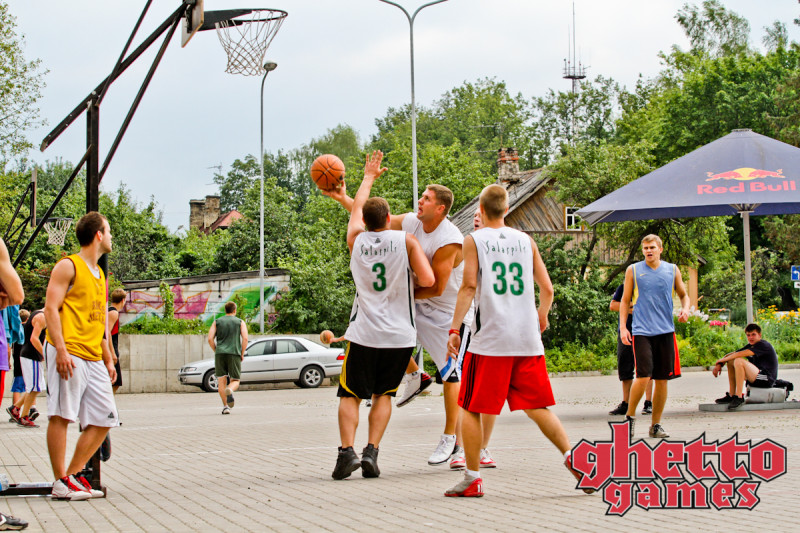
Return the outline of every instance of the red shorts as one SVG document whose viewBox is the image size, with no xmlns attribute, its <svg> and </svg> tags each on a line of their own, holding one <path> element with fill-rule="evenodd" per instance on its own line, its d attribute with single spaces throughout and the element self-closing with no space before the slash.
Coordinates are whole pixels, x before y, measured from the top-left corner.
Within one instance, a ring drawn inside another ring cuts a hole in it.
<svg viewBox="0 0 800 533">
<path fill-rule="evenodd" d="M 469 352 L 465 354 L 458 404 L 470 413 L 499 414 L 507 399 L 510 410 L 536 409 L 555 405 L 554 399 L 544 356 L 485 356 Z"/>
</svg>

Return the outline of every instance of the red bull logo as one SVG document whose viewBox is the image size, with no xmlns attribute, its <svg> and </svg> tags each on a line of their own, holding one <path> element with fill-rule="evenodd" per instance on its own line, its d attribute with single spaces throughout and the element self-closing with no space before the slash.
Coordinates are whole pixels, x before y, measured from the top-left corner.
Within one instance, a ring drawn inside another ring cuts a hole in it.
<svg viewBox="0 0 800 533">
<path fill-rule="evenodd" d="M 706 181 L 712 181 L 721 179 L 725 180 L 729 180 L 733 179 L 743 181 L 747 181 L 759 178 L 771 177 L 780 178 L 785 178 L 781 169 L 774 171 L 745 167 L 725 172 L 715 174 L 711 172 L 708 172 Z"/>
<path fill-rule="evenodd" d="M 796 191 L 796 184 L 794 180 L 786 180 L 781 168 L 774 171 L 745 167 L 719 173 L 707 172 L 706 182 L 720 180 L 730 181 L 735 179 L 738 183 L 732 185 L 723 185 L 701 184 L 697 186 L 697 195 L 755 192 L 763 192 Z M 769 183 L 761 181 L 751 181 L 762 178 L 781 178 L 781 181 Z"/>
</svg>

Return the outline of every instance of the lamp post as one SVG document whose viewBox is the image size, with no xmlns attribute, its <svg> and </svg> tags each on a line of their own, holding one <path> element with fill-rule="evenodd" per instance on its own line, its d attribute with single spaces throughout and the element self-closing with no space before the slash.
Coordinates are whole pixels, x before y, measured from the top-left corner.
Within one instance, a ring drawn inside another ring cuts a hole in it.
<svg viewBox="0 0 800 533">
<path fill-rule="evenodd" d="M 260 113 L 260 234 L 260 251 L 259 274 L 259 323 L 260 333 L 264 334 L 264 317 L 263 313 L 264 309 L 264 239 L 264 87 L 266 78 L 269 73 L 277 67 L 277 64 L 273 62 L 268 62 L 263 65 L 264 73 L 261 84 Z"/>
<path fill-rule="evenodd" d="M 411 104 L 412 112 L 411 116 L 412 124 L 412 169 L 414 200 L 414 206 L 416 206 L 418 199 L 417 166 L 416 120 L 415 93 L 414 56 L 413 23 L 418 13 L 425 8 L 448 0 L 437 0 L 426 3 L 417 8 L 412 15 L 403 7 L 395 2 L 388 0 L 380 0 L 380 1 L 394 6 L 402 10 L 408 20 L 410 28 L 410 54 L 411 76 Z"/>
</svg>

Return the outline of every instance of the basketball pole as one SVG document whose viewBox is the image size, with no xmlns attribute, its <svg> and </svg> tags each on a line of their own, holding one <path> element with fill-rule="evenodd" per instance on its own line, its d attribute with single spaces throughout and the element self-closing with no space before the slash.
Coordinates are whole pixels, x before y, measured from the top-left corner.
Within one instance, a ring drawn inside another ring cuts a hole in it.
<svg viewBox="0 0 800 533">
<path fill-rule="evenodd" d="M 260 97 L 260 252 L 259 275 L 259 323 L 260 333 L 264 335 L 264 270 L 265 266 L 264 261 L 264 91 L 265 81 L 269 73 L 277 67 L 277 64 L 273 62 L 267 62 L 263 65 L 264 73 L 262 79 Z"/>
<path fill-rule="evenodd" d="M 412 141 L 412 178 L 414 203 L 412 207 L 415 210 L 418 202 L 418 182 L 417 159 L 416 124 L 415 85 L 414 54 L 413 25 L 417 14 L 423 9 L 430 6 L 447 1 L 448 0 L 437 0 L 424 4 L 416 9 L 411 16 L 403 6 L 389 0 L 380 0 L 380 1 L 399 8 L 406 16 L 409 22 L 410 34 L 411 99 Z"/>
</svg>

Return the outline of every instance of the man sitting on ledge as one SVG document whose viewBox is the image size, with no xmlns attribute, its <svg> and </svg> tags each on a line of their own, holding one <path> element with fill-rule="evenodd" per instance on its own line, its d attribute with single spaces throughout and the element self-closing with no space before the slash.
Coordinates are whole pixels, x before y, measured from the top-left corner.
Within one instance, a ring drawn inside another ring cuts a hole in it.
<svg viewBox="0 0 800 533">
<path fill-rule="evenodd" d="M 734 410 L 744 404 L 743 391 L 745 379 L 751 387 L 762 388 L 772 388 L 777 378 L 778 363 L 776 351 L 770 343 L 762 339 L 762 331 L 759 325 L 752 323 L 746 326 L 745 331 L 748 344 L 739 350 L 727 354 L 716 362 L 712 372 L 715 378 L 721 373 L 723 365 L 727 365 L 729 380 L 729 392 L 726 392 L 725 396 L 716 400 L 717 404 L 728 404 L 728 410 Z"/>
</svg>

